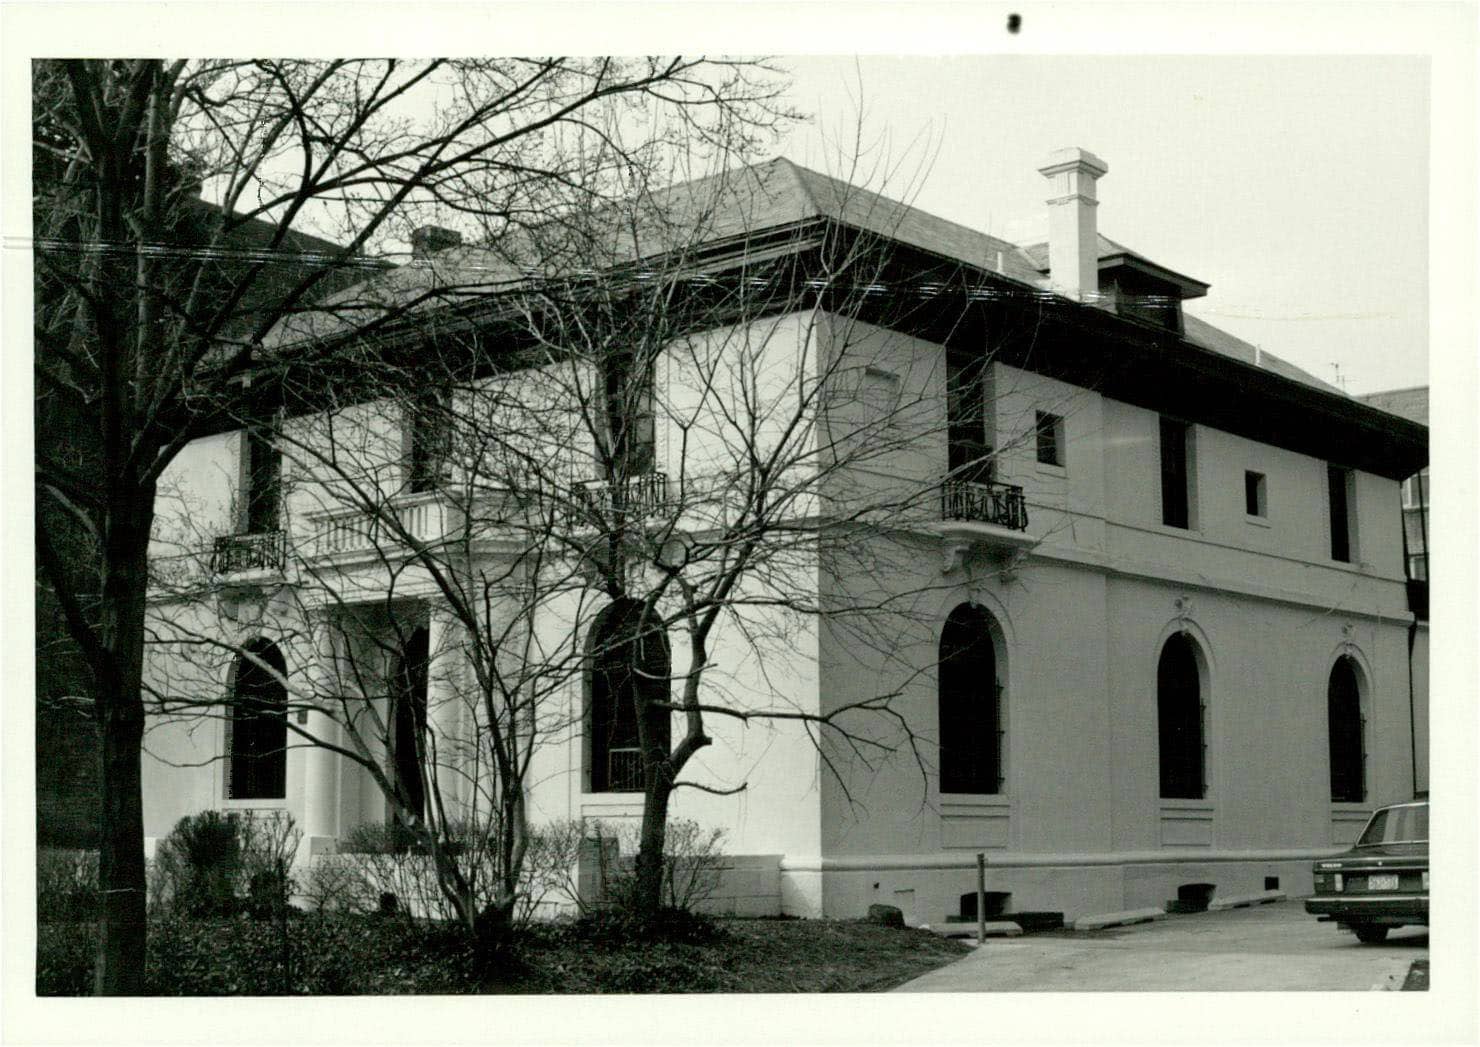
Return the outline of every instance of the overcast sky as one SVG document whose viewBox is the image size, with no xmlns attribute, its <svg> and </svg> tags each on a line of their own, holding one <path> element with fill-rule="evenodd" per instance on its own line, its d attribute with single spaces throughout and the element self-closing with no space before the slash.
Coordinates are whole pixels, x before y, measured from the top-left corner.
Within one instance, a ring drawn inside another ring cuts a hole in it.
<svg viewBox="0 0 1480 1047">
<path fill-rule="evenodd" d="M 792 133 L 780 152 L 801 164 L 835 173 L 851 151 L 859 112 L 870 161 L 884 156 L 897 170 L 887 195 L 898 196 L 912 182 L 916 207 L 1016 242 L 1044 224 L 1047 181 L 1036 171 L 1052 148 L 1083 146 L 1106 161 L 1110 171 L 1099 183 L 1101 233 L 1172 269 L 1211 284 L 1209 295 L 1188 304 L 1188 311 L 1331 382 L 1338 372 L 1352 394 L 1428 383 L 1428 59 L 1385 56 L 1228 56 L 1164 57 L 1083 56 L 849 57 L 785 58 L 794 78 L 792 103 L 815 119 Z"/>
</svg>

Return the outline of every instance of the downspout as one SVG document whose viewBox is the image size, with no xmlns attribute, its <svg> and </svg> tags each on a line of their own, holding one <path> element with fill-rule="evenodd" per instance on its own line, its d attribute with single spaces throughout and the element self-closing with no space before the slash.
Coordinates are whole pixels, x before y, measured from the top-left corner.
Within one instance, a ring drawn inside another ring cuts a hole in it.
<svg viewBox="0 0 1480 1047">
<path fill-rule="evenodd" d="M 1407 664 L 1410 728 L 1411 795 L 1416 796 L 1418 792 L 1417 757 L 1416 750 L 1416 703 L 1414 686 L 1413 665 L 1418 617 L 1416 610 L 1412 606 L 1409 583 L 1412 582 L 1406 520 L 1403 516 L 1403 511 L 1400 494 L 1400 525 L 1402 537 L 1405 584 L 1405 596 L 1408 600 L 1410 613 L 1412 617 L 1407 629 Z"/>
</svg>

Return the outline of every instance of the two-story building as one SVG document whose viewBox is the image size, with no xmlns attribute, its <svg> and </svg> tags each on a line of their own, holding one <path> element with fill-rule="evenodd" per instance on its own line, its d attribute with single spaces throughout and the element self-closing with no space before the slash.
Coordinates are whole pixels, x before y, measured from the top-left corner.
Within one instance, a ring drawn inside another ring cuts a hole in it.
<svg viewBox="0 0 1480 1047">
<path fill-rule="evenodd" d="M 1398 485 L 1426 463 L 1426 429 L 1380 412 L 1182 311 L 1209 286 L 1099 236 L 1096 225 L 1099 158 L 1072 148 L 1049 158 L 1049 241 L 1017 246 L 779 160 L 730 175 L 705 211 L 706 247 L 684 261 L 695 296 L 741 266 L 778 261 L 808 296 L 775 295 L 661 351 L 640 394 L 533 356 L 454 395 L 522 411 L 521 474 L 622 449 L 628 506 L 674 507 L 666 534 L 681 550 L 721 528 L 755 450 L 791 440 L 788 418 L 811 419 L 795 523 L 811 528 L 812 544 L 791 545 L 779 601 L 776 570 L 740 581 L 755 602 L 717 627 L 703 672 L 715 704 L 801 716 L 707 717 L 709 744 L 687 766 L 671 814 L 726 830 L 729 853 L 769 857 L 776 909 L 800 915 L 859 916 L 872 901 L 899 905 L 913 924 L 955 915 L 975 883 L 976 853 L 988 854 L 988 888 L 1010 909 L 1086 914 L 1163 904 L 1184 883 L 1214 883 L 1218 891 L 1309 890 L 1309 859 L 1350 841 L 1374 806 L 1410 795 L 1419 758 Z M 622 614 L 595 585 L 563 585 L 528 603 L 529 503 L 494 514 L 503 530 L 472 537 L 467 465 L 446 468 L 441 432 L 410 407 L 344 397 L 300 406 L 277 428 L 220 433 L 187 447 L 162 487 L 160 563 L 205 544 L 215 553 L 200 582 L 157 594 L 153 613 L 258 656 L 185 667 L 163 650 L 150 663 L 159 690 L 219 704 L 217 716 L 159 715 L 146 739 L 146 834 L 160 838 L 181 815 L 208 808 L 288 809 L 306 832 L 309 861 L 357 825 L 391 817 L 376 776 L 328 748 L 294 745 L 299 727 L 344 748 L 362 737 L 316 707 L 293 707 L 266 664 L 291 680 L 351 675 L 378 741 L 359 755 L 410 781 L 407 754 L 434 744 L 458 770 L 413 787 L 472 803 L 479 711 L 452 700 L 461 680 L 487 676 L 435 579 L 386 551 L 401 539 L 459 548 L 459 571 L 483 580 L 484 622 L 513 622 L 490 659 L 539 699 L 527 715 L 541 726 L 524 781 L 531 820 L 635 821 L 643 807 L 633 763 L 637 733 L 616 669 L 581 653 Z M 413 264 L 370 282 L 383 298 L 410 297 L 506 262 L 443 237 Z M 824 278 L 829 249 L 868 240 L 869 279 L 842 292 Z M 677 695 L 693 666 L 677 623 L 649 675 Z M 282 345 L 327 343 L 352 310 L 343 304 L 283 335 Z M 468 321 L 471 292 L 440 314 L 432 301 L 401 341 Z M 817 721 L 858 702 L 887 705 L 888 715 L 849 712 L 845 738 Z M 817 383 L 831 386 L 815 414 L 783 409 Z M 582 425 L 619 401 L 637 423 Z M 387 537 L 365 519 L 388 505 L 402 530 Z M 681 737 L 682 713 L 643 736 Z M 560 671 L 519 676 L 533 654 Z"/>
</svg>

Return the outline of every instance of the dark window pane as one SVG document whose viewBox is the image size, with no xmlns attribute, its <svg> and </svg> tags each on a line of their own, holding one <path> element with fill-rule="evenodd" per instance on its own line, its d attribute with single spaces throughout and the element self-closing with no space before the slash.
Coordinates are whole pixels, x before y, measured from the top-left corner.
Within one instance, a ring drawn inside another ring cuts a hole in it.
<svg viewBox="0 0 1480 1047">
<path fill-rule="evenodd" d="M 1061 466 L 1063 462 L 1059 442 L 1059 429 L 1062 421 L 1059 416 L 1044 412 L 1036 412 L 1036 437 L 1037 459 L 1040 463 Z"/>
<path fill-rule="evenodd" d="M 1252 516 L 1265 516 L 1264 492 L 1265 478 L 1263 474 L 1246 470 L 1245 477 L 1246 514 Z"/>
<path fill-rule="evenodd" d="M 412 492 L 430 491 L 446 483 L 449 478 L 449 464 L 451 452 L 450 400 L 443 392 L 433 391 L 417 398 L 410 407 L 409 458 L 409 485 Z"/>
<path fill-rule="evenodd" d="M 1160 421 L 1161 484 L 1162 494 L 1162 515 L 1164 525 L 1185 529 L 1189 527 L 1188 480 L 1187 469 L 1187 430 L 1186 425 L 1163 417 Z"/>
<path fill-rule="evenodd" d="M 948 349 L 947 365 L 948 469 L 962 479 L 974 481 L 989 479 L 987 458 L 991 450 L 986 435 L 986 409 L 984 380 L 987 361 L 981 356 Z"/>
<path fill-rule="evenodd" d="M 1337 660 L 1331 671 L 1328 686 L 1328 718 L 1331 796 L 1336 802 L 1361 802 L 1365 797 L 1363 728 L 1359 691 L 1355 668 L 1349 658 L 1344 657 Z"/>
<path fill-rule="evenodd" d="M 1167 640 L 1160 657 L 1157 673 L 1160 771 L 1160 795 L 1164 798 L 1201 799 L 1205 794 L 1202 710 L 1199 673 L 1191 641 L 1182 633 Z"/>
<path fill-rule="evenodd" d="M 280 493 L 281 455 L 269 435 L 259 430 L 249 430 L 246 437 L 247 468 L 246 473 L 246 516 L 244 527 L 246 533 L 257 534 L 278 529 L 280 521 Z"/>
<path fill-rule="evenodd" d="M 590 763 L 590 792 L 635 791 L 643 789 L 641 753 L 645 734 L 647 748 L 654 759 L 666 757 L 671 749 L 671 711 L 653 704 L 670 700 L 670 652 L 665 630 L 642 618 L 643 604 L 631 599 L 612 604 L 600 617 L 592 635 L 589 715 Z"/>
<path fill-rule="evenodd" d="M 282 799 L 286 793 L 286 691 L 274 674 L 247 657 L 240 657 L 236 665 L 232 711 L 229 723 L 229 756 L 227 772 L 227 796 L 231 799 Z M 248 645 L 247 651 L 280 674 L 285 673 L 285 661 L 275 645 L 264 641 Z"/>
<path fill-rule="evenodd" d="M 953 610 L 942 631 L 938 669 L 938 702 L 940 749 L 939 776 L 941 793 L 997 794 L 1001 787 L 1001 709 L 993 646 L 986 612 L 974 605 L 964 604 Z"/>
<path fill-rule="evenodd" d="M 1331 558 L 1337 561 L 1350 562 L 1350 540 L 1347 493 L 1348 471 L 1331 465 L 1328 469 L 1328 484 L 1330 515 L 1331 541 Z"/>
<path fill-rule="evenodd" d="M 429 659 L 429 633 L 425 627 L 416 629 L 402 651 L 394 680 L 393 758 L 392 769 L 407 808 L 416 815 L 424 814 L 426 797 L 421 755 L 426 743 Z"/>
</svg>

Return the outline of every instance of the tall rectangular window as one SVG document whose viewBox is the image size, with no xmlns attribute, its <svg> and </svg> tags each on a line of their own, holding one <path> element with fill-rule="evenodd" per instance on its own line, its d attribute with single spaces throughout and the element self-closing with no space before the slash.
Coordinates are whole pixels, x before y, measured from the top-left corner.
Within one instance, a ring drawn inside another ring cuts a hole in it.
<svg viewBox="0 0 1480 1047">
<path fill-rule="evenodd" d="M 1065 463 L 1064 455 L 1063 418 L 1055 414 L 1038 411 L 1035 418 L 1036 454 L 1038 463 L 1063 467 Z"/>
<path fill-rule="evenodd" d="M 1186 529 L 1190 527 L 1189 471 L 1188 464 L 1188 425 L 1163 416 L 1160 420 L 1160 451 L 1162 506 L 1162 522 L 1168 526 Z"/>
<path fill-rule="evenodd" d="M 431 491 L 450 481 L 451 441 L 450 396 L 445 390 L 431 389 L 420 394 L 408 405 L 407 448 L 408 487 L 413 492 Z"/>
<path fill-rule="evenodd" d="M 1245 471 L 1245 511 L 1248 516 L 1263 517 L 1267 516 L 1266 487 L 1266 479 L 1264 474 L 1252 471 Z"/>
<path fill-rule="evenodd" d="M 602 423 L 613 470 L 630 477 L 651 473 L 656 465 L 654 389 L 654 361 L 641 359 L 631 351 L 617 351 L 603 363 L 604 403 Z"/>
<path fill-rule="evenodd" d="M 1328 466 L 1328 485 L 1331 559 L 1341 562 L 1351 562 L 1351 532 L 1349 506 L 1349 489 L 1351 478 L 1350 470 L 1335 466 Z"/>
<path fill-rule="evenodd" d="M 948 470 L 958 479 L 969 481 L 991 480 L 992 448 L 988 435 L 988 386 L 989 366 L 986 358 L 980 354 L 971 354 L 956 350 L 946 350 L 947 376 Z"/>
<path fill-rule="evenodd" d="M 280 523 L 280 494 L 281 454 L 267 431 L 251 427 L 243 435 L 243 484 L 244 488 L 242 528 L 245 534 L 257 534 L 278 530 Z"/>
</svg>

